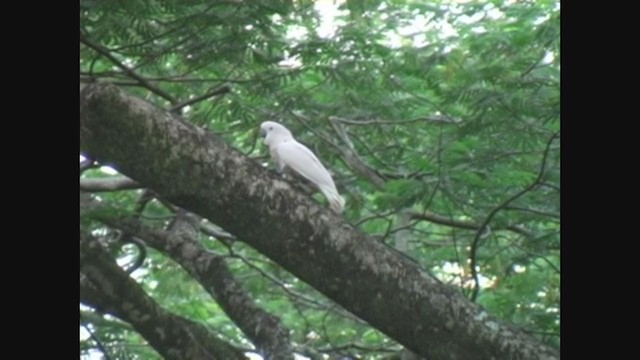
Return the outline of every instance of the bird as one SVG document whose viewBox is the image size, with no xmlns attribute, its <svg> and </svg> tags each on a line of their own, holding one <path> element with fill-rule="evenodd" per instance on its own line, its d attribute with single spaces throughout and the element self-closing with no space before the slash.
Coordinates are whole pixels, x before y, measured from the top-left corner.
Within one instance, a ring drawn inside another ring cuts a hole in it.
<svg viewBox="0 0 640 360">
<path fill-rule="evenodd" d="M 295 140 L 291 132 L 284 126 L 279 123 L 272 121 L 265 121 L 260 126 L 260 132 L 264 139 L 264 144 L 268 146 L 271 157 L 276 164 L 277 171 L 282 172 L 288 166 L 294 171 L 315 184 L 327 199 L 333 211 L 339 214 L 344 210 L 345 200 L 339 193 L 330 174 L 313 152 L 304 145 Z"/>
</svg>

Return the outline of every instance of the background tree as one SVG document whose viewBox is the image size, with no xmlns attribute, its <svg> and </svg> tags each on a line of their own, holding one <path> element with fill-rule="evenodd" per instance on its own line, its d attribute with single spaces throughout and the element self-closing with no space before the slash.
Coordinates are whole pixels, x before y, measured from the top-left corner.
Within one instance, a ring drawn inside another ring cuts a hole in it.
<svg viewBox="0 0 640 360">
<path fill-rule="evenodd" d="M 90 113 L 114 119 L 106 131 L 81 120 L 81 356 L 100 351 L 110 358 L 240 358 L 253 352 L 272 358 L 293 358 L 294 353 L 312 357 L 384 358 L 407 356 L 402 338 L 385 336 L 378 324 L 368 325 L 341 297 L 315 285 L 311 268 L 302 282 L 286 252 L 297 249 L 260 247 L 245 228 L 263 226 L 257 218 L 244 224 L 248 212 L 204 209 L 199 200 L 176 196 L 168 184 L 193 184 L 203 173 L 176 170 L 171 176 L 154 179 L 170 163 L 170 156 L 158 159 L 172 142 L 159 129 L 154 140 L 142 140 L 143 130 L 133 128 L 142 112 L 162 119 L 159 107 L 182 119 L 185 131 L 204 129 L 258 163 L 267 165 L 267 151 L 255 135 L 259 123 L 267 119 L 282 121 L 327 164 L 348 204 L 343 219 L 380 243 L 364 244 L 362 250 L 382 254 L 387 247 L 396 249 L 397 265 L 421 267 L 495 315 L 552 347 L 559 347 L 559 3 L 555 1 L 519 2 L 500 1 L 478 2 L 349 1 L 332 6 L 330 2 L 150 1 L 81 1 L 80 76 L 82 90 L 90 83 L 112 83 L 121 89 L 91 90 L 94 96 L 115 97 L 103 104 L 81 94 L 81 118 Z M 318 254 L 316 272 L 347 279 L 354 275 L 340 272 Z M 193 153 L 209 147 L 208 139 L 192 136 Z M 219 196 L 221 205 L 234 184 L 205 196 Z M 296 179 L 293 186 L 310 194 L 310 186 Z M 318 215 L 318 223 L 339 224 L 339 220 Z M 141 251 L 147 252 L 144 263 L 134 264 Z M 228 223 L 212 223 L 210 213 Z M 145 169 L 138 169 L 140 159 L 149 160 Z M 149 105 L 137 105 L 135 98 L 146 99 Z M 312 196 L 326 207 L 322 195 Z M 445 358 L 434 351 L 429 358 Z M 122 171 L 129 179 L 106 165 Z M 156 329 L 173 329 L 171 334 Z"/>
</svg>

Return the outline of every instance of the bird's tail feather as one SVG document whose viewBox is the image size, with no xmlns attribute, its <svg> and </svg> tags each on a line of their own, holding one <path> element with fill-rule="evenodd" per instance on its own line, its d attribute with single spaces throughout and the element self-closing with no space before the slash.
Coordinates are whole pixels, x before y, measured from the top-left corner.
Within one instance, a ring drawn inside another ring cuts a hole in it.
<svg viewBox="0 0 640 360">
<path fill-rule="evenodd" d="M 345 199 L 341 196 L 340 196 L 335 187 L 325 186 L 320 186 L 320 189 L 325 196 L 329 202 L 330 206 L 335 212 L 339 214 L 343 211 L 345 203 Z"/>
</svg>

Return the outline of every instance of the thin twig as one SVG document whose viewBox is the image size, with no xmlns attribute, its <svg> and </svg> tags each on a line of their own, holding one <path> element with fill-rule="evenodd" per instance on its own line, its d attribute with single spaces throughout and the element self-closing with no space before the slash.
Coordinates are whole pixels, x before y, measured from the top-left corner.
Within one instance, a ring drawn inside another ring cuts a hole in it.
<svg viewBox="0 0 640 360">
<path fill-rule="evenodd" d="M 418 122 L 421 121 L 427 122 L 442 123 L 457 124 L 462 122 L 462 119 L 456 118 L 452 118 L 439 115 L 432 115 L 430 116 L 424 116 L 411 119 L 403 120 L 381 120 L 377 119 L 369 120 L 354 120 L 332 116 L 329 117 L 329 120 L 336 121 L 352 125 L 369 125 L 373 124 L 384 125 L 395 125 Z"/>
<path fill-rule="evenodd" d="M 217 88 L 206 93 L 202 95 L 184 101 L 177 104 L 173 106 L 169 109 L 170 112 L 174 112 L 179 110 L 185 107 L 217 95 L 221 95 L 227 93 L 231 91 L 230 87 L 224 85 L 224 86 Z"/>
<path fill-rule="evenodd" d="M 422 213 L 414 212 L 409 213 L 412 219 L 416 219 L 423 220 L 433 223 L 446 226 L 464 229 L 473 230 L 478 230 L 483 225 L 478 223 L 463 221 L 451 219 L 431 212 L 426 211 Z M 529 237 L 533 236 L 532 232 L 520 226 L 514 225 L 510 225 L 502 229 L 508 230 Z M 494 230 L 501 230 L 501 228 L 498 228 Z"/>
<path fill-rule="evenodd" d="M 554 213 L 541 210 L 537 209 L 525 208 L 513 206 L 507 206 L 506 205 L 505 210 L 512 210 L 516 211 L 527 212 L 543 216 L 555 218 L 560 218 L 560 214 L 558 213 Z"/>
<path fill-rule="evenodd" d="M 323 134 L 316 130 L 307 123 L 308 119 L 303 115 L 293 111 L 289 111 L 294 117 L 308 129 L 337 150 L 340 155 L 340 157 L 348 167 L 367 179 L 378 188 L 383 188 L 385 180 L 380 177 L 374 170 L 363 161 L 353 149 L 340 146 Z"/>
<path fill-rule="evenodd" d="M 100 45 L 93 42 L 81 34 L 80 37 L 80 42 L 87 46 L 108 59 L 115 65 L 121 69 L 129 76 L 135 79 L 138 83 L 152 92 L 157 95 L 167 100 L 174 105 L 177 101 L 174 97 L 150 83 L 148 80 L 139 75 L 128 67 L 122 63 L 106 49 Z"/>
<path fill-rule="evenodd" d="M 98 348 L 102 353 L 105 359 L 106 360 L 110 360 L 110 358 L 109 354 L 104 346 L 97 336 L 91 330 L 86 324 L 82 323 L 83 328 L 88 332 L 90 337 L 96 344 Z"/>
<path fill-rule="evenodd" d="M 471 245 L 470 256 L 470 263 L 471 271 L 474 281 L 474 286 L 471 295 L 471 300 L 475 301 L 479 292 L 479 281 L 478 272 L 476 269 L 476 255 L 479 242 L 482 235 L 493 218 L 498 212 L 523 195 L 529 192 L 542 183 L 542 179 L 545 171 L 546 163 L 550 148 L 553 141 L 558 138 L 559 132 L 555 132 L 547 142 L 538 174 L 536 178 L 529 186 L 510 197 L 492 210 L 478 229 Z"/>
</svg>

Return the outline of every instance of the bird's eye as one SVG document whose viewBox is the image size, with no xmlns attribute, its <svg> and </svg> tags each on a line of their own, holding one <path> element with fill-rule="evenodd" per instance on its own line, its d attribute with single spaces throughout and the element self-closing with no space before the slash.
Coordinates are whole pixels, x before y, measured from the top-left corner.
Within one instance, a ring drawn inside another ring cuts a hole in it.
<svg viewBox="0 0 640 360">
<path fill-rule="evenodd" d="M 273 130 L 273 127 L 269 127 L 269 130 Z"/>
</svg>

